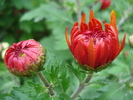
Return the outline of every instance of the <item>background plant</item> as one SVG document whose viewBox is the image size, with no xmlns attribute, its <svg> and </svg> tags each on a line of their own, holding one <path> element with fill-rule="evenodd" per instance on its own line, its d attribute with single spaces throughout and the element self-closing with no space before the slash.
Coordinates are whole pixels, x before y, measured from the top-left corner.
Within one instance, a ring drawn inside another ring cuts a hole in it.
<svg viewBox="0 0 133 100">
<path fill-rule="evenodd" d="M 125 47 L 123 51 L 109 67 L 101 72 L 95 73 L 92 79 L 82 93 L 78 96 L 78 100 L 86 100 L 84 99 L 91 100 L 132 100 L 133 96 L 133 83 L 132 79 L 133 71 L 133 62 L 132 64 L 133 57 L 133 53 L 132 49 L 129 45 L 128 41 L 128 37 L 132 34 L 133 21 L 132 16 L 133 18 L 133 11 L 132 13 L 133 5 L 133 0 L 113 0 L 109 8 L 105 10 L 99 10 L 100 6 L 100 3 L 93 3 L 97 0 L 81 0 L 79 9 L 76 0 L 0 0 L 1 7 L 0 10 L 0 38 L 1 44 L 6 43 L 10 45 L 15 42 L 28 39 L 33 38 L 38 41 L 46 48 L 47 52 L 47 60 L 45 65 L 45 69 L 43 72 L 51 84 L 52 82 L 54 90 L 57 92 L 57 97 L 53 97 L 53 100 L 63 100 L 61 99 L 71 100 L 70 96 L 82 81 L 85 76 L 85 72 L 83 72 L 73 58 L 68 48 L 65 39 L 64 32 L 66 26 L 71 27 L 76 20 L 77 22 L 77 15 L 79 10 L 84 13 L 89 14 L 90 9 L 93 9 L 97 18 L 102 21 L 103 20 L 109 22 L 110 11 L 113 10 L 116 12 L 117 20 L 117 25 L 119 29 L 119 36 L 121 40 L 125 31 L 127 34 L 127 39 Z M 0 61 L 0 99 L 3 100 L 45 100 L 43 99 L 51 100 L 48 94 L 46 89 L 38 78 L 37 76 L 28 79 L 26 78 L 19 78 L 9 73 L 5 66 L 3 62 L 2 53 L 6 48 L 2 46 Z"/>
</svg>

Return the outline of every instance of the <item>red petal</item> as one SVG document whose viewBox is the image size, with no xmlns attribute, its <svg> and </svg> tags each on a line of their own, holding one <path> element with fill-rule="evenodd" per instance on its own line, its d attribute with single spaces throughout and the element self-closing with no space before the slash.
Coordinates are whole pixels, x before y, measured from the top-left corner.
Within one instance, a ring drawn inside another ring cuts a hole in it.
<svg viewBox="0 0 133 100">
<path fill-rule="evenodd" d="M 73 26 L 72 27 L 72 28 L 76 26 L 78 26 L 78 22 L 75 22 Z"/>
<path fill-rule="evenodd" d="M 12 62 L 13 60 L 14 66 L 19 72 L 23 70 L 23 66 L 21 62 L 17 57 L 13 57 Z"/>
<path fill-rule="evenodd" d="M 93 18 L 92 21 L 95 28 L 96 28 L 97 26 L 98 30 L 102 30 L 102 26 L 100 22 L 96 19 Z"/>
<path fill-rule="evenodd" d="M 90 32 L 91 31 L 95 30 L 94 29 L 94 26 L 91 20 L 88 24 Z"/>
<path fill-rule="evenodd" d="M 117 57 L 124 47 L 125 43 L 126 35 L 126 33 L 125 33 L 121 44 L 119 48 L 119 50 L 115 57 L 113 58 L 115 59 Z"/>
<path fill-rule="evenodd" d="M 121 46 L 120 47 L 120 51 L 124 48 L 126 36 L 126 33 L 124 33 L 124 35 Z"/>
<path fill-rule="evenodd" d="M 94 67 L 95 62 L 94 49 L 94 47 L 93 38 L 91 38 L 88 45 L 88 59 L 89 65 L 93 70 L 95 66 Z"/>
<path fill-rule="evenodd" d="M 95 46 L 95 68 L 99 67 L 101 59 L 102 59 L 103 51 L 102 53 L 103 49 L 103 47 L 102 43 L 103 45 L 103 40 L 98 41 L 100 40 L 96 40 L 97 45 L 96 43 Z"/>
<path fill-rule="evenodd" d="M 71 31 L 71 36 L 76 33 L 77 30 L 78 32 L 78 26 L 74 27 L 73 27 Z"/>
<path fill-rule="evenodd" d="M 83 32 L 88 31 L 88 27 L 85 23 L 81 22 L 80 26 L 80 30 Z"/>
<path fill-rule="evenodd" d="M 71 40 L 71 52 L 73 52 L 75 48 L 75 46 L 76 46 L 78 42 L 80 42 L 83 37 L 82 32 L 78 30 L 76 34 L 74 34 Z"/>
<path fill-rule="evenodd" d="M 109 50 L 108 45 L 105 39 L 103 43 L 104 43 L 102 54 L 103 54 L 101 60 L 100 65 L 103 65 L 107 63 L 108 58 L 109 54 Z"/>
<path fill-rule="evenodd" d="M 82 38 L 77 44 L 73 52 L 72 52 L 74 56 L 80 64 L 84 65 L 85 61 L 84 58 L 85 60 L 85 55 L 83 47 L 83 43 L 82 45 L 83 41 Z"/>
<path fill-rule="evenodd" d="M 118 35 L 114 29 L 110 24 L 105 23 L 104 25 L 105 27 L 105 32 L 112 37 L 114 37 L 118 36 Z"/>
</svg>

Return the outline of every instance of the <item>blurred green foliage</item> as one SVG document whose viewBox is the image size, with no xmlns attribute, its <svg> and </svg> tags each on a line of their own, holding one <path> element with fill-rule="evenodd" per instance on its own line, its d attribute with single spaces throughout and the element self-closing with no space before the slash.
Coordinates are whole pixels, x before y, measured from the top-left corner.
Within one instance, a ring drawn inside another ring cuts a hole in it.
<svg viewBox="0 0 133 100">
<path fill-rule="evenodd" d="M 46 89 L 40 81 L 37 76 L 35 76 L 29 79 L 25 78 L 19 78 L 13 75 L 7 70 L 2 58 L 1 56 L 0 59 L 0 100 L 66 100 L 71 100 L 70 96 L 78 86 L 80 82 L 84 79 L 85 75 L 81 70 L 78 65 L 73 58 L 70 52 L 66 43 L 64 34 L 66 25 L 70 30 L 74 22 L 77 21 L 77 14 L 78 10 L 76 0 L 0 0 L 0 45 L 5 42 L 10 45 L 15 42 L 32 38 L 38 41 L 46 48 L 47 54 L 47 60 L 45 65 L 45 69 L 43 72 L 49 81 L 57 92 L 57 97 L 51 99 L 48 94 Z M 128 42 L 128 37 L 133 34 L 132 30 L 133 26 L 133 11 L 132 13 L 133 5 L 133 0 L 112 0 L 111 6 L 105 10 L 100 11 L 100 3 L 95 3 L 96 0 L 80 0 L 80 6 L 81 12 L 86 13 L 88 17 L 90 9 L 94 10 L 96 18 L 102 21 L 109 23 L 109 19 L 111 10 L 114 10 L 116 12 L 117 20 L 117 25 L 119 29 L 119 36 L 121 41 L 125 31 L 127 35 L 127 38 L 124 50 L 121 53 L 109 67 L 101 72 L 95 73 L 90 83 L 89 82 L 84 91 L 79 95 L 77 100 L 132 100 L 133 98 L 133 55 L 133 51 Z M 7 48 L 0 47 L 0 52 L 2 56 L 2 52 Z"/>
</svg>

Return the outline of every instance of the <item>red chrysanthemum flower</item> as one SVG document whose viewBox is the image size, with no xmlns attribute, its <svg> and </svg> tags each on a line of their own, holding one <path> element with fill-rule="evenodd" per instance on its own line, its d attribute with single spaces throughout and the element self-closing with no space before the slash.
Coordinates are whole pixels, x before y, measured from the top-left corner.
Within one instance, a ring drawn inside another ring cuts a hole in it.
<svg viewBox="0 0 133 100">
<path fill-rule="evenodd" d="M 78 30 L 78 22 L 74 23 L 74 24 L 71 31 L 70 39 L 69 41 L 68 32 L 68 28 L 66 28 L 66 40 L 71 52 L 76 59 L 79 64 L 86 70 L 98 71 L 106 67 L 116 58 L 123 48 L 125 43 L 126 34 L 124 34 L 124 37 L 121 44 L 119 44 L 118 33 L 118 31 L 116 25 L 116 16 L 114 11 L 111 12 L 110 19 L 110 24 L 103 22 L 105 27 L 105 30 L 102 29 L 102 25 L 101 24 L 98 20 L 94 18 L 94 14 L 92 9 L 90 12 L 90 19 L 88 24 L 85 23 L 86 19 L 86 16 L 83 12 L 82 16 L 80 26 Z"/>
<path fill-rule="evenodd" d="M 4 57 L 4 61 L 6 65 L 10 72 L 17 76 L 28 76 L 26 77 L 34 75 L 35 73 L 41 70 L 42 70 L 44 62 L 45 62 L 45 54 L 44 54 L 45 52 L 41 44 L 38 42 L 32 39 L 28 40 L 22 41 L 18 43 L 15 43 L 7 49 Z"/>
</svg>

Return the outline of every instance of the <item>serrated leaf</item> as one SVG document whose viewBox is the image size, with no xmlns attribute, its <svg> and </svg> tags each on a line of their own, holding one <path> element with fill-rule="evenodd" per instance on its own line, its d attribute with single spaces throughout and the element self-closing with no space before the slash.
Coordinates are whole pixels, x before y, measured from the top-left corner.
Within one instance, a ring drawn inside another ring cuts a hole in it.
<svg viewBox="0 0 133 100">
<path fill-rule="evenodd" d="M 33 99 L 29 97 L 29 96 L 25 94 L 20 91 L 14 90 L 13 92 L 16 97 L 20 100 L 33 100 Z"/>
</svg>

